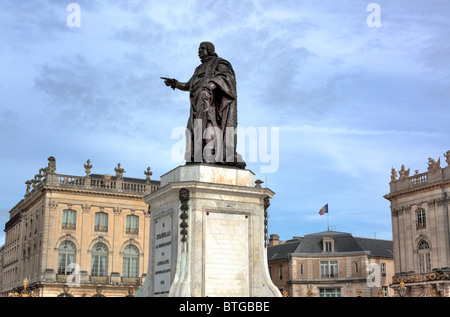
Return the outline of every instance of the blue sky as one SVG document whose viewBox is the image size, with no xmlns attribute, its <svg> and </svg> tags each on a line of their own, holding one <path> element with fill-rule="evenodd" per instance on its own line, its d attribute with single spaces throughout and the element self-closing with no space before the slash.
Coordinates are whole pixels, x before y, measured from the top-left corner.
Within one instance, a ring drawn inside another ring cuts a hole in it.
<svg viewBox="0 0 450 317">
<path fill-rule="evenodd" d="M 185 92 L 169 90 L 158 77 L 163 76 L 188 81 L 198 63 L 197 51 L 200 41 L 214 42 L 218 54 L 232 63 L 237 76 L 239 124 L 244 129 L 255 128 L 260 139 L 266 130 L 279 137 L 268 146 L 273 159 L 279 158 L 276 170 L 266 173 L 263 168 L 269 164 L 261 154 L 247 166 L 276 193 L 269 209 L 269 234 L 276 233 L 283 239 L 327 230 L 327 218 L 317 213 L 325 203 L 329 204 L 330 227 L 362 237 L 392 238 L 389 202 L 382 197 L 388 193 L 391 167 L 398 169 L 404 164 L 412 170 L 426 171 L 428 156 L 437 159 L 450 149 L 448 127 L 450 91 L 450 29 L 448 1 L 385 0 L 381 1 L 248 1 L 244 0 L 210 1 L 185 0 L 181 1 L 77 1 L 80 8 L 80 27 L 68 27 L 67 22 L 69 1 L 53 0 L 16 1 L 3 0 L 0 5 L 0 165 L 0 227 L 9 219 L 8 211 L 25 195 L 26 182 L 46 166 L 48 156 L 55 156 L 58 174 L 84 175 L 83 165 L 89 158 L 93 165 L 92 173 L 112 174 L 119 161 L 129 177 L 145 177 L 144 170 L 151 165 L 154 179 L 183 163 L 175 160 L 172 151 L 179 140 L 172 137 L 173 129 L 185 126 L 189 111 L 188 97 Z M 381 27 L 370 27 L 367 22 L 369 3 L 377 3 L 380 9 Z M 245 151 L 246 141 L 239 139 L 238 144 Z M 0 246 L 4 240 L 3 229 L 0 233 Z"/>
</svg>

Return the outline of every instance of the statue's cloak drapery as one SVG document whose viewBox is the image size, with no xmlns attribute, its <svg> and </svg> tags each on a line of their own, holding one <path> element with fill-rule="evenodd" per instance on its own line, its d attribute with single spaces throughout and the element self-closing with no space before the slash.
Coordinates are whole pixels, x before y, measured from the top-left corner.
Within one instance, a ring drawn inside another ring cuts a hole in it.
<svg viewBox="0 0 450 317">
<path fill-rule="evenodd" d="M 192 77 L 188 82 L 190 95 L 190 114 L 187 125 L 187 144 L 185 158 L 187 162 L 197 162 L 202 161 L 203 155 L 198 151 L 203 151 L 205 144 L 203 134 L 208 125 L 220 129 L 222 133 L 223 147 L 223 163 L 233 165 L 236 163 L 236 139 L 237 117 L 237 93 L 235 73 L 230 63 L 222 58 L 216 57 L 212 57 L 197 67 Z M 214 91 L 212 101 L 209 108 L 208 103 L 202 97 L 202 91 L 212 81 L 217 87 Z M 227 128 L 233 128 L 232 132 L 232 137 L 227 136 Z M 226 151 L 227 148 L 232 150 L 232 154 Z M 201 122 L 201 131 L 199 126 L 195 126 Z M 200 137 L 199 132 L 202 134 Z"/>
</svg>

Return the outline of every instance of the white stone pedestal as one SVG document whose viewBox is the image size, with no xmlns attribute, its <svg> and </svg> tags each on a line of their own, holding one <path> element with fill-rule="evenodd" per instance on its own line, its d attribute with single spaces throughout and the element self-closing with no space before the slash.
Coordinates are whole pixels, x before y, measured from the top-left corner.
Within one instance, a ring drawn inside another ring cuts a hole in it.
<svg viewBox="0 0 450 317">
<path fill-rule="evenodd" d="M 135 296 L 141 297 L 168 296 L 183 297 L 181 296 L 198 297 L 215 296 L 228 297 L 240 296 L 247 297 L 266 297 L 281 296 L 280 292 L 272 282 L 267 268 L 267 214 L 265 213 L 269 200 L 274 194 L 269 188 L 256 188 L 254 174 L 247 170 L 203 164 L 196 164 L 179 167 L 162 176 L 160 189 L 144 197 L 144 201 L 150 205 L 151 216 L 149 261 L 147 278 Z"/>
</svg>

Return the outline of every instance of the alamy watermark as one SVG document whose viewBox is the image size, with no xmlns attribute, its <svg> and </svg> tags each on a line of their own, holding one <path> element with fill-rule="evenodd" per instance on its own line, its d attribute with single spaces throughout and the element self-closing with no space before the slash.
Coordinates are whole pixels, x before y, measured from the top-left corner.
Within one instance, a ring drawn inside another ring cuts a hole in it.
<svg viewBox="0 0 450 317">
<path fill-rule="evenodd" d="M 371 12 L 368 16 L 366 20 L 366 22 L 367 26 L 372 27 L 381 27 L 381 8 L 379 4 L 377 3 L 370 3 L 366 8 L 366 12 Z"/>
<path fill-rule="evenodd" d="M 67 13 L 68 12 L 72 12 L 67 16 L 66 24 L 67 22 L 67 26 L 71 28 L 76 27 L 81 27 L 81 8 L 79 4 L 77 3 L 70 3 L 66 8 Z"/>
<path fill-rule="evenodd" d="M 66 271 L 68 271 L 68 272 L 72 271 L 70 275 L 67 276 L 66 282 L 67 286 L 72 287 L 79 287 L 81 286 L 81 282 L 80 267 L 78 264 L 74 263 L 71 263 L 67 265 Z"/>
<path fill-rule="evenodd" d="M 66 6 L 66 11 L 71 13 L 67 17 L 66 23 L 68 27 L 72 28 L 75 27 L 81 27 L 81 6 L 77 3 L 71 3 Z M 366 11 L 371 13 L 367 16 L 366 22 L 367 26 L 372 27 L 381 27 L 381 6 L 377 3 L 369 3 L 366 8 Z"/>
<path fill-rule="evenodd" d="M 183 127 L 179 127 L 172 129 L 171 138 L 180 140 L 172 146 L 171 155 L 173 162 L 181 164 L 186 157 L 193 157 L 194 162 L 219 163 L 226 163 L 233 162 L 236 158 L 235 154 L 236 142 L 240 145 L 237 150 L 240 154 L 236 159 L 252 163 L 261 163 L 260 168 L 260 173 L 274 173 L 278 171 L 279 165 L 279 127 L 249 127 L 245 128 L 241 127 L 227 127 L 224 134 L 220 128 L 214 127 L 208 127 L 202 133 L 202 124 L 200 119 L 196 119 L 194 122 L 193 132 Z"/>
<path fill-rule="evenodd" d="M 375 263 L 370 263 L 367 267 L 366 269 L 369 274 L 367 277 L 366 282 L 368 287 L 380 287 L 381 283 L 381 268 L 379 264 Z"/>
</svg>

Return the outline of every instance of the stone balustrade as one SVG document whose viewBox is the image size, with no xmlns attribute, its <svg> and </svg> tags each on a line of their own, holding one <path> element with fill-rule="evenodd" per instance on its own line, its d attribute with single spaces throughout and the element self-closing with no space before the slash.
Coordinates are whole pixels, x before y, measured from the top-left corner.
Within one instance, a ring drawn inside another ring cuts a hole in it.
<svg viewBox="0 0 450 317">
<path fill-rule="evenodd" d="M 25 197 L 26 199 L 34 195 L 39 187 L 46 186 L 82 189 L 103 190 L 113 192 L 140 194 L 144 195 L 157 190 L 160 186 L 160 182 L 149 180 L 152 173 L 149 166 L 145 172 L 145 179 L 123 177 L 124 169 L 120 167 L 120 162 L 114 170 L 117 176 L 106 174 L 91 174 L 92 165 L 89 159 L 84 166 L 85 168 L 86 176 L 79 176 L 59 174 L 55 173 L 56 169 L 56 161 L 53 157 L 49 157 L 49 163 L 47 168 L 41 168 L 38 173 L 33 179 L 26 182 L 27 187 Z"/>
<path fill-rule="evenodd" d="M 414 175 L 410 175 L 410 169 L 406 169 L 403 164 L 400 170 L 395 170 L 393 167 L 391 173 L 390 192 L 391 194 L 397 192 L 405 190 L 413 189 L 418 186 L 421 186 L 434 183 L 446 181 L 450 181 L 450 151 L 447 151 L 444 155 L 448 166 L 441 168 L 440 163 L 441 165 L 440 158 L 436 161 L 430 157 L 428 160 L 428 171 L 421 173 L 417 170 L 416 170 Z"/>
</svg>

